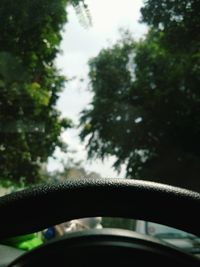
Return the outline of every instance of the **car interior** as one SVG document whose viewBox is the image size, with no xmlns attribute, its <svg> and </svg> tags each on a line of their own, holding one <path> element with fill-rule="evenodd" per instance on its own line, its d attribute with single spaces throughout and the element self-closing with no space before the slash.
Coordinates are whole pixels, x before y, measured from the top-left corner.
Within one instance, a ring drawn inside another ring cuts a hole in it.
<svg viewBox="0 0 200 267">
<path fill-rule="evenodd" d="M 194 192 L 164 185 L 148 182 L 119 179 L 102 179 L 100 180 L 85 180 L 73 181 L 56 185 L 44 185 L 7 195 L 1 198 L 0 203 L 0 211 L 2 215 L 1 224 L 1 239 L 39 231 L 49 226 L 74 219 L 79 218 L 99 216 L 109 216 L 116 217 L 135 218 L 160 223 L 186 231 L 199 236 L 199 221 L 196 215 L 199 211 L 200 195 Z M 50 241 L 43 245 L 20 256 L 7 266 L 32 266 L 39 265 L 54 266 L 54 264 L 80 266 L 92 266 L 95 260 L 97 266 L 104 264 L 114 264 L 118 266 L 134 266 L 135 263 L 145 266 L 149 264 L 156 266 L 174 264 L 177 266 L 198 266 L 200 262 L 198 258 L 169 245 L 152 237 L 142 235 L 133 231 L 118 229 L 106 229 L 92 229 L 84 231 L 72 232 L 60 238 Z M 78 195 L 81 196 L 82 201 L 73 201 Z M 31 212 L 37 209 L 37 216 Z M 72 204 L 70 205 L 61 205 L 62 202 Z M 15 227 L 10 228 L 11 221 Z M 91 196 L 94 201 L 90 202 Z M 132 204 L 137 202 L 137 206 Z"/>
<path fill-rule="evenodd" d="M 0 267 L 109 266 L 168 266 L 193 267 L 200 266 L 200 116 L 200 23 L 200 0 L 18 0 L 0 0 Z"/>
</svg>

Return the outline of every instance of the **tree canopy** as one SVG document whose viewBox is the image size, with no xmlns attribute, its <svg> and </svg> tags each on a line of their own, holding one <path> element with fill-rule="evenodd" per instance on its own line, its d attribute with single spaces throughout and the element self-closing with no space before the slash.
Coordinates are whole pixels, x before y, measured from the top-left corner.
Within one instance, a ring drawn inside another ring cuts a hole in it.
<svg viewBox="0 0 200 267">
<path fill-rule="evenodd" d="M 155 0 L 145 0 L 145 6 L 141 9 L 142 17 L 142 21 L 147 23 L 150 26 L 157 30 L 165 33 L 166 44 L 168 48 L 171 46 L 179 50 L 185 50 L 189 48 L 194 50 L 197 49 L 197 45 L 199 44 L 199 35 L 200 21 L 199 17 L 200 13 L 200 5 L 199 1 L 193 0 L 161 0 L 163 1 Z"/>
<path fill-rule="evenodd" d="M 62 38 L 61 33 L 63 26 L 67 21 L 66 5 L 69 1 L 65 0 L 59 0 L 55 1 L 47 0 L 2 0 L 0 3 L 0 175 L 1 179 L 6 179 L 14 181 L 36 182 L 40 177 L 40 171 L 41 166 L 54 151 L 55 147 L 66 148 L 60 137 L 61 131 L 71 126 L 71 120 L 61 118 L 60 114 L 56 108 L 56 102 L 64 86 L 66 78 L 61 75 L 53 62 L 59 51 L 59 45 Z M 82 0 L 70 1 L 76 7 Z"/>
<path fill-rule="evenodd" d="M 72 180 L 85 178 L 83 179 L 97 179 L 101 178 L 100 174 L 93 171 L 90 171 L 86 169 L 83 165 L 81 161 L 76 162 L 74 159 L 69 157 L 65 162 L 63 162 L 62 170 L 57 170 L 53 172 L 44 174 L 50 178 L 49 181 L 52 182 L 56 183 L 57 182 L 64 182 L 67 180 Z"/>
<path fill-rule="evenodd" d="M 118 170 L 122 164 L 126 164 L 127 177 L 157 181 L 188 187 L 200 190 L 200 182 L 198 176 L 200 169 L 200 93 L 199 89 L 200 85 L 200 30 L 200 10 L 198 1 L 187 0 L 183 1 L 157 0 L 148 0 L 141 10 L 142 14 L 142 20 L 149 25 L 149 31 L 145 38 L 137 42 L 133 40 L 127 35 L 113 46 L 102 50 L 97 57 L 91 59 L 89 63 L 90 71 L 89 75 L 90 81 L 90 89 L 94 96 L 90 106 L 82 112 L 81 121 L 81 138 L 88 141 L 87 145 L 89 157 L 99 157 L 104 158 L 109 155 L 113 155 L 117 157 L 114 167 Z"/>
</svg>

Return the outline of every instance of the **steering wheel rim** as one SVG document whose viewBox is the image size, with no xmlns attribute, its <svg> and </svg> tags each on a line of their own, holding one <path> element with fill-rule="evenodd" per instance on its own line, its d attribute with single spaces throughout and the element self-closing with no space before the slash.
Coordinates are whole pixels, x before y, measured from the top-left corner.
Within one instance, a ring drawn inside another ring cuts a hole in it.
<svg viewBox="0 0 200 267">
<path fill-rule="evenodd" d="M 149 182 L 124 179 L 90 179 L 85 180 L 75 180 L 60 184 L 44 185 L 14 193 L 0 198 L 0 210 L 1 218 L 0 239 L 29 233 L 41 230 L 49 226 L 57 224 L 69 220 L 86 217 L 105 216 L 131 218 L 149 221 L 167 225 L 200 236 L 200 218 L 196 216 L 200 211 L 200 194 L 195 192 L 170 186 Z"/>
<path fill-rule="evenodd" d="M 4 238 L 41 230 L 49 226 L 54 225 L 69 220 L 84 217 L 105 216 L 135 218 L 164 224 L 181 229 L 194 234 L 199 234 L 199 219 L 195 217 L 200 208 L 200 195 L 197 193 L 169 186 L 149 182 L 117 179 L 103 179 L 99 180 L 76 180 L 61 184 L 47 185 L 37 187 L 5 196 L 0 199 L 1 226 L 0 231 L 0 238 Z M 114 258 L 117 266 L 132 266 L 135 257 L 140 264 L 142 259 L 142 266 L 146 266 L 149 263 L 159 267 L 163 262 L 170 265 L 174 262 L 182 266 L 199 266 L 199 260 L 192 256 L 174 249 L 168 254 L 170 247 L 142 238 L 143 245 L 138 249 L 136 240 L 136 247 L 134 247 L 135 237 L 127 236 L 131 241 L 125 244 L 124 237 L 122 241 L 118 233 L 112 234 L 109 229 L 108 233 L 103 232 L 104 230 L 100 233 L 101 240 L 103 237 L 103 245 L 98 240 L 99 236 L 96 232 L 92 234 L 93 243 L 89 242 L 90 236 L 84 233 L 81 238 L 80 232 L 75 238 L 65 237 L 64 242 L 56 240 L 43 246 L 37 248 L 12 262 L 9 266 L 16 266 L 27 267 L 44 264 L 47 262 L 48 266 L 55 266 L 56 262 L 55 259 L 64 257 L 65 264 L 70 262 L 74 266 L 90 266 L 93 264 L 90 259 L 89 264 L 86 258 L 90 258 L 91 250 L 97 258 L 108 256 L 111 265 Z M 151 251 L 153 247 L 158 245 L 152 253 Z M 84 243 L 85 238 L 88 243 Z M 65 251 L 69 253 L 65 256 Z M 173 259 L 170 257 L 175 254 Z M 84 264 L 81 263 L 84 258 Z"/>
</svg>

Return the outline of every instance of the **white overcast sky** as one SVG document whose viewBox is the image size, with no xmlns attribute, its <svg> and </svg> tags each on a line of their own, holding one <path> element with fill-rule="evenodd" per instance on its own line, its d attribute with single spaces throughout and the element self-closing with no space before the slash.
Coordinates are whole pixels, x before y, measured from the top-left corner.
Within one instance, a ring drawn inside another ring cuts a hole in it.
<svg viewBox="0 0 200 267">
<path fill-rule="evenodd" d="M 86 2 L 88 5 L 92 19 L 92 26 L 88 28 L 83 27 L 80 22 L 78 17 L 73 8 L 68 8 L 68 22 L 65 27 L 63 35 L 63 39 L 61 46 L 62 54 L 59 55 L 57 59 L 57 65 L 63 74 L 69 78 L 75 77 L 77 78 L 70 82 L 66 83 L 66 87 L 58 102 L 58 109 L 62 112 L 62 116 L 70 117 L 77 125 L 81 110 L 83 110 L 91 100 L 91 94 L 87 89 L 87 78 L 88 68 L 87 63 L 89 59 L 97 55 L 101 49 L 109 46 L 117 40 L 120 36 L 119 31 L 120 28 L 125 28 L 130 30 L 134 38 L 139 38 L 143 36 L 147 30 L 146 26 L 139 23 L 140 15 L 140 11 L 143 1 L 141 0 L 87 0 Z M 98 172 L 103 177 L 123 177 L 125 172 L 123 167 L 121 174 L 118 174 L 113 170 L 112 165 L 114 161 L 114 157 L 109 158 L 102 163 L 99 159 L 92 162 L 86 162 L 87 156 L 85 147 L 80 141 L 78 136 L 79 132 L 75 129 L 71 130 L 67 130 L 63 135 L 63 139 L 68 143 L 70 149 L 74 151 L 74 158 L 77 160 L 82 160 L 86 170 Z M 60 168 L 61 168 L 60 160 L 67 157 L 58 151 L 56 151 L 57 160 L 49 159 L 48 169 L 51 171 Z M 81 77 L 85 82 L 80 82 Z"/>
</svg>

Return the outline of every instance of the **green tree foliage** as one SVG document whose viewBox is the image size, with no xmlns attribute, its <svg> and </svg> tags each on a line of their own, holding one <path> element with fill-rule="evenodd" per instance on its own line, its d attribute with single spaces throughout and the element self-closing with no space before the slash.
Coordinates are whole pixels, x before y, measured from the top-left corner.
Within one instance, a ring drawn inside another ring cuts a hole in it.
<svg viewBox="0 0 200 267">
<path fill-rule="evenodd" d="M 61 131 L 71 126 L 70 120 L 61 118 L 59 113 L 55 107 L 58 97 L 64 86 L 65 78 L 61 76 L 54 63 L 54 59 L 59 51 L 59 46 L 61 39 L 61 31 L 64 25 L 67 21 L 66 7 L 68 0 L 59 0 L 55 1 L 47 0 L 1 0 L 0 5 L 0 178 L 19 182 L 21 179 L 29 183 L 36 182 L 39 178 L 39 170 L 41 166 L 54 151 L 55 147 L 66 148 L 60 137 Z M 75 5 L 78 5 L 80 1 L 69 1 Z"/>
<path fill-rule="evenodd" d="M 50 173 L 46 172 L 46 176 L 50 177 L 49 181 L 52 182 L 63 182 L 67 180 L 68 179 L 72 180 L 77 179 L 83 179 L 81 178 L 88 179 L 97 179 L 101 178 L 100 174 L 97 173 L 92 171 L 92 172 L 84 168 L 81 161 L 75 162 L 73 158 L 69 157 L 68 158 L 65 163 L 64 161 L 62 164 L 63 164 L 63 169 L 61 170 L 57 170 L 53 172 Z"/>
<path fill-rule="evenodd" d="M 129 37 L 125 37 L 113 47 L 102 50 L 97 57 L 89 61 L 90 71 L 89 75 L 91 87 L 94 96 L 89 108 L 83 111 L 81 119 L 82 130 L 81 138 L 88 141 L 88 157 L 99 157 L 104 158 L 108 155 L 115 155 L 117 159 L 114 166 L 118 170 L 122 164 L 126 164 L 127 176 L 134 178 L 151 180 L 195 188 L 200 190 L 199 174 L 200 170 L 200 90 L 200 37 L 199 12 L 196 5 L 197 1 L 159 1 L 148 0 L 142 10 L 143 20 L 151 26 L 147 35 L 144 39 L 138 42 L 131 41 Z M 181 33 L 184 38 L 180 38 Z"/>
<path fill-rule="evenodd" d="M 183 50 L 184 52 L 192 50 L 194 51 L 199 48 L 199 40 L 200 18 L 199 20 L 200 12 L 200 2 L 195 0 L 161 0 L 163 1 L 155 0 L 145 0 L 145 6 L 141 9 L 142 17 L 142 21 L 154 28 L 165 33 L 164 37 L 164 41 L 168 49 L 171 48 L 177 53 L 177 50 Z"/>
</svg>

